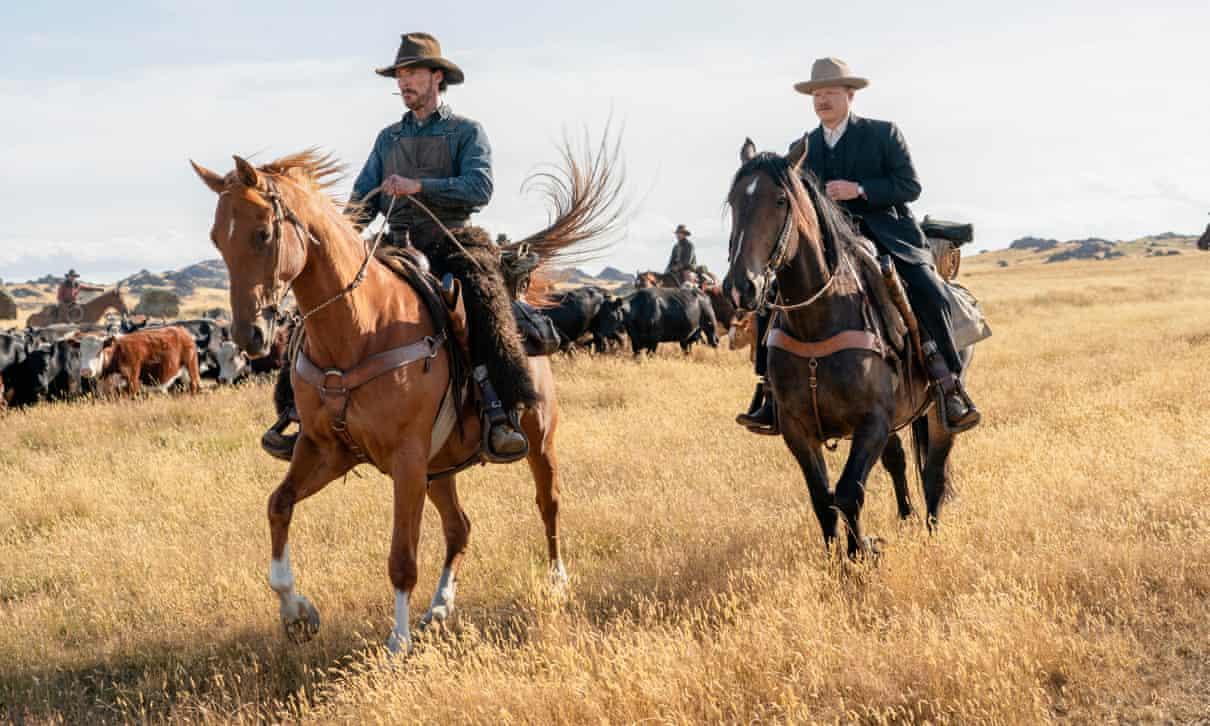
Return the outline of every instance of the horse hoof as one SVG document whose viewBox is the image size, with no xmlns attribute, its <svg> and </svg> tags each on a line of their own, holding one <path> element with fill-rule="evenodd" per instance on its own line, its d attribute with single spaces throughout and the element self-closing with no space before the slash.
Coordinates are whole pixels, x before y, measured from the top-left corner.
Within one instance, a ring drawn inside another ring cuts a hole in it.
<svg viewBox="0 0 1210 726">
<path fill-rule="evenodd" d="M 302 644 L 311 640 L 319 631 L 321 622 L 318 611 L 305 597 L 297 596 L 290 605 L 282 606 L 282 622 L 287 637 L 293 644 Z"/>
<path fill-rule="evenodd" d="M 887 546 L 887 541 L 881 537 L 867 536 L 863 538 L 863 551 L 866 556 L 870 557 L 873 562 L 877 563 L 881 558 L 884 553 Z"/>
<path fill-rule="evenodd" d="M 395 657 L 405 657 L 411 654 L 412 647 L 412 642 L 409 634 L 401 634 L 393 630 L 388 639 L 386 646 L 389 653 Z"/>
<path fill-rule="evenodd" d="M 434 623 L 440 626 L 445 624 L 451 616 L 453 611 L 453 607 L 445 605 L 437 605 L 431 607 L 422 617 L 417 625 L 417 630 L 422 632 L 428 629 Z"/>
</svg>

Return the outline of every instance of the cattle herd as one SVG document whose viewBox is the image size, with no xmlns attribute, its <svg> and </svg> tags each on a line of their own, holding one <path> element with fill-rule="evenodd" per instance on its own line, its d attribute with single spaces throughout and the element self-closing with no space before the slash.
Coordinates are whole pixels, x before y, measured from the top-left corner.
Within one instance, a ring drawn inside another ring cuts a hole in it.
<svg viewBox="0 0 1210 726">
<path fill-rule="evenodd" d="M 218 317 L 159 322 L 141 317 L 111 317 L 101 324 L 67 324 L 0 331 L 0 407 L 25 407 L 41 402 L 82 397 L 136 395 L 146 387 L 161 391 L 176 389 L 197 393 L 204 378 L 229 385 L 251 375 L 279 370 L 285 363 L 294 317 L 282 322 L 269 355 L 250 360 L 231 339 L 228 322 Z M 730 337 L 732 349 L 751 343 L 745 323 L 712 280 L 677 288 L 641 287 L 623 295 L 591 285 L 553 294 L 550 305 L 542 308 L 559 332 L 560 350 L 568 354 L 585 347 L 599 354 L 622 348 L 627 337 L 633 354 L 654 353 L 660 343 L 677 343 L 686 354 L 694 343 L 703 341 L 715 348 L 723 335 Z"/>
<path fill-rule="evenodd" d="M 157 321 L 138 316 L 121 318 L 111 317 L 103 324 L 57 325 L 0 331 L 0 407 L 26 407 L 43 401 L 66 400 L 86 396 L 115 396 L 139 394 L 146 385 L 164 392 L 177 387 L 196 394 L 205 378 L 221 384 L 231 384 L 251 374 L 280 368 L 285 358 L 291 325 L 279 325 L 279 336 L 268 356 L 250 361 L 231 341 L 226 320 L 205 318 L 173 321 Z"/>
</svg>

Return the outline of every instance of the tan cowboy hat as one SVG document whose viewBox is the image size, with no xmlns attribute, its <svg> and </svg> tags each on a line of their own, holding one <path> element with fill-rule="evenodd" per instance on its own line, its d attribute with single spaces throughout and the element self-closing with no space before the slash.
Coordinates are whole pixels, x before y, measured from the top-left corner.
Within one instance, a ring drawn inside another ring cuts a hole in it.
<svg viewBox="0 0 1210 726">
<path fill-rule="evenodd" d="M 692 233 L 682 224 L 679 224 L 673 233 L 682 233 L 690 237 Z"/>
<path fill-rule="evenodd" d="M 428 33 L 417 32 L 402 34 L 400 46 L 393 64 L 385 67 L 376 69 L 376 73 L 385 77 L 394 77 L 397 69 L 408 67 L 425 67 L 443 70 L 445 81 L 448 85 L 455 85 L 464 82 L 464 73 L 457 65 L 442 56 L 440 44 L 437 39 Z"/>
<path fill-rule="evenodd" d="M 797 83 L 793 86 L 798 92 L 809 95 L 820 88 L 831 86 L 842 86 L 855 89 L 862 89 L 869 85 L 868 79 L 857 77 L 852 74 L 848 65 L 842 60 L 832 57 L 816 59 L 813 64 L 810 80 Z"/>
</svg>

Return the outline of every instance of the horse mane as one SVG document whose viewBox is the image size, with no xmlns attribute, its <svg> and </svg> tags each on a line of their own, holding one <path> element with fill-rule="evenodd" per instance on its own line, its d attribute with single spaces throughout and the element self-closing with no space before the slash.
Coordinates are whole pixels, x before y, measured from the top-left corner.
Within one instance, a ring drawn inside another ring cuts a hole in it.
<svg viewBox="0 0 1210 726">
<path fill-rule="evenodd" d="M 315 190 L 330 193 L 332 187 L 344 177 L 345 166 L 330 153 L 325 153 L 317 147 L 312 147 L 302 151 L 282 157 L 259 167 L 260 171 L 279 176 L 287 176 L 296 171 L 300 173 L 292 176 L 296 179 L 300 177 L 311 185 Z"/>
<path fill-rule="evenodd" d="M 514 250 L 525 248 L 538 255 L 540 262 L 531 274 L 531 294 L 526 296 L 531 303 L 542 304 L 537 298 L 554 289 L 550 268 L 555 261 L 565 265 L 590 261 L 609 248 L 611 235 L 617 231 L 619 222 L 626 208 L 621 196 L 624 173 L 619 164 L 620 136 L 612 139 L 608 126 L 595 150 L 586 137 L 578 148 L 566 135 L 560 149 L 562 166 L 536 172 L 528 177 L 522 187 L 523 191 L 538 190 L 547 198 L 552 220 L 545 228 L 505 247 Z M 596 245 L 584 245 L 591 240 L 600 240 Z"/>
<path fill-rule="evenodd" d="M 857 243 L 860 236 L 845 212 L 822 192 L 818 178 L 810 170 L 804 175 L 792 173 L 789 161 L 783 156 L 770 152 L 761 152 L 741 166 L 733 179 L 732 188 L 743 177 L 760 171 L 773 178 L 775 182 L 788 192 L 792 211 L 800 231 L 810 239 L 818 239 L 822 245 L 830 269 L 835 269 L 842 251 L 850 249 Z"/>
</svg>

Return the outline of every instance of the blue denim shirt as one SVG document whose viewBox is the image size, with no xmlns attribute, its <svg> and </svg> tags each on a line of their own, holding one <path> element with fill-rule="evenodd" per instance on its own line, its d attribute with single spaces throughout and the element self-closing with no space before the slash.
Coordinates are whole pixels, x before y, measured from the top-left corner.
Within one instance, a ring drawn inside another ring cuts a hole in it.
<svg viewBox="0 0 1210 726">
<path fill-rule="evenodd" d="M 493 190 L 490 144 L 483 127 L 476 121 L 454 114 L 448 105 L 442 103 L 423 124 L 409 110 L 400 121 L 385 128 L 379 133 L 366 163 L 355 181 L 350 202 L 359 201 L 383 182 L 384 162 L 393 144 L 401 138 L 429 136 L 446 136 L 450 147 L 450 156 L 455 172 L 454 177 L 421 179 L 421 200 L 441 204 L 471 207 L 471 212 L 478 212 L 490 201 Z M 390 197 L 380 194 L 371 199 L 359 223 L 364 226 L 380 213 L 385 214 Z"/>
</svg>

